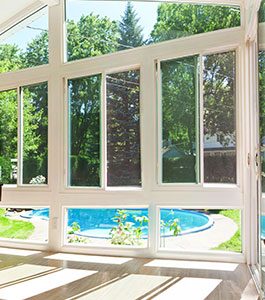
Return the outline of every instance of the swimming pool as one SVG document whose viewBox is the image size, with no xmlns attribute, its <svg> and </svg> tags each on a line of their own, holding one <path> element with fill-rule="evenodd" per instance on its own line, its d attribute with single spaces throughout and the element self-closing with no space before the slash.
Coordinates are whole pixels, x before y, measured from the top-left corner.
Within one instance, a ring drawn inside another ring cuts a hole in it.
<svg viewBox="0 0 265 300">
<path fill-rule="evenodd" d="M 67 226 L 70 227 L 75 222 L 79 223 L 80 229 L 79 235 L 94 238 L 109 238 L 111 229 L 118 225 L 113 219 L 116 214 L 117 216 L 117 209 L 106 209 L 68 208 L 67 221 Z M 203 213 L 192 210 L 170 209 L 161 209 L 161 220 L 166 223 L 174 219 L 178 219 L 181 231 L 178 235 L 183 235 L 197 232 L 205 230 L 211 227 L 214 223 L 211 217 Z M 148 224 L 140 225 L 140 221 L 135 221 L 135 217 L 141 217 L 143 216 L 148 217 L 148 209 L 125 209 L 127 215 L 126 222 L 131 222 L 136 227 L 142 226 L 141 227 L 144 239 L 148 237 Z M 49 220 L 49 208 L 33 210 L 21 214 L 22 217 L 29 218 L 37 217 L 45 220 Z M 165 237 L 173 235 L 169 228 L 167 227 L 161 229 L 161 236 Z"/>
</svg>

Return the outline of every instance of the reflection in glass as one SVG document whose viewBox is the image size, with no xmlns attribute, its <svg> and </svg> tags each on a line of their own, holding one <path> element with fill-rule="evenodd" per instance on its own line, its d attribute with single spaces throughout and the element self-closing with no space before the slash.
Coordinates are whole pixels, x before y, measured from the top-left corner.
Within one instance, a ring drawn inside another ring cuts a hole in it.
<svg viewBox="0 0 265 300">
<path fill-rule="evenodd" d="M 48 83 L 43 83 L 21 88 L 23 100 L 23 184 L 47 184 L 47 179 L 48 171 L 47 173 L 48 155 Z"/>
<path fill-rule="evenodd" d="M 203 80 L 204 90 L 204 177 L 204 182 L 211 183 L 236 183 L 236 56 L 235 52 L 229 52 L 203 56 L 204 65 Z"/>
<path fill-rule="evenodd" d="M 70 186 L 100 186 L 100 112 L 101 90 L 101 75 L 94 75 L 92 76 L 68 80 L 69 100 L 69 151 L 69 172 L 68 177 Z"/>
<path fill-rule="evenodd" d="M 192 35 L 226 28 L 230 28 L 240 26 L 240 8 L 235 6 L 202 5 L 165 3 L 159 2 L 129 1 L 79 1 L 66 0 L 67 48 L 67 59 L 69 61 L 112 53 L 122 50 L 127 50 L 142 46 Z"/>
<path fill-rule="evenodd" d="M 17 91 L 15 90 L 6 91 L 0 92 L 0 155 L 0 182 L 7 184 L 17 184 L 17 132 L 18 114 Z"/>
<path fill-rule="evenodd" d="M 198 151 L 196 132 L 196 107 L 198 104 L 197 95 L 198 97 L 198 77 L 197 73 L 198 63 L 198 56 L 188 57 L 167 61 L 161 62 L 162 99 L 162 176 L 162 183 L 197 182 L 196 176 L 198 166 L 196 161 L 197 149 Z"/>
<path fill-rule="evenodd" d="M 107 75 L 106 79 L 107 91 L 107 175 L 107 186 L 141 186 L 141 172 L 140 149 L 140 70 L 131 70 L 131 71 L 116 73 Z"/>
<path fill-rule="evenodd" d="M 48 47 L 48 8 L 45 7 L 25 19 L 0 35 L 0 73 L 17 70 L 25 68 L 48 64 L 49 60 Z"/>
</svg>

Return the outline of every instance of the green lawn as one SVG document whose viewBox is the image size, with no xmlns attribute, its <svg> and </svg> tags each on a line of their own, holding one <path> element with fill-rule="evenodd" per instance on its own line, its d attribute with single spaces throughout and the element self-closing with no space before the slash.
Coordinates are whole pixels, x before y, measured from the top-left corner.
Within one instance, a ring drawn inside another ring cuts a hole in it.
<svg viewBox="0 0 265 300">
<path fill-rule="evenodd" d="M 0 236 L 1 238 L 22 239 L 27 239 L 33 232 L 35 228 L 33 224 L 29 222 L 20 220 L 12 220 L 4 216 L 5 212 L 5 209 L 0 209 Z"/>
<path fill-rule="evenodd" d="M 218 247 L 214 248 L 214 250 L 231 251 L 236 252 L 240 252 L 242 251 L 241 236 L 241 219 L 240 214 L 241 216 L 241 211 L 239 210 L 222 210 L 218 213 L 231 219 L 237 224 L 238 228 L 237 232 L 234 235 L 231 239 L 219 245 Z"/>
</svg>

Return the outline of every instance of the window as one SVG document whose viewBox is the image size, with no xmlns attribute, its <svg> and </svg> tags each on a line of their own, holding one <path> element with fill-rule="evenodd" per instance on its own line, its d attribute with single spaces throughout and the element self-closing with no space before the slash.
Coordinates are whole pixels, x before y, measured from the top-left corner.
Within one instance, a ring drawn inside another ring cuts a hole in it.
<svg viewBox="0 0 265 300">
<path fill-rule="evenodd" d="M 140 148 L 140 70 L 131 70 L 131 71 L 108 74 L 106 78 L 107 90 L 107 158 L 108 168 L 107 172 L 108 176 L 107 181 L 108 186 L 141 186 L 141 171 Z"/>
<path fill-rule="evenodd" d="M 26 208 L 14 207 L 2 207 L 0 210 L 0 240 L 21 240 L 29 242 L 48 243 L 49 213 L 49 208 L 40 207 L 36 208 L 30 207 Z"/>
<path fill-rule="evenodd" d="M 261 155 L 261 164 L 262 172 L 261 176 L 262 180 L 262 192 L 265 192 L 265 51 L 263 50 L 264 51 L 259 51 L 259 93 L 260 113 L 260 135 Z"/>
<path fill-rule="evenodd" d="M 240 7 L 185 4 L 178 4 L 157 2 L 139 2 L 133 1 L 129 2 L 119 1 L 79 1 L 66 0 L 66 20 L 67 34 L 66 38 L 67 50 L 67 60 L 71 61 L 83 58 L 92 57 L 112 53 L 117 51 L 130 49 L 200 33 L 240 26 Z M 215 17 L 219 20 L 217 23 Z"/>
<path fill-rule="evenodd" d="M 48 177 L 48 135 L 48 86 L 46 82 L 34 85 L 26 86 L 21 88 L 21 94 L 23 98 L 23 146 L 23 184 L 43 184 L 47 183 Z"/>
<path fill-rule="evenodd" d="M 79 186 L 102 187 L 102 176 L 101 171 L 103 158 L 106 153 L 107 157 L 107 164 L 103 174 L 107 173 L 107 186 L 111 187 L 120 186 L 141 186 L 140 132 L 140 70 L 136 69 L 117 73 L 107 74 L 103 84 L 106 86 L 106 99 L 104 99 L 106 111 L 106 120 L 107 125 L 106 132 L 106 138 L 107 148 L 102 153 L 101 150 L 103 135 L 105 130 L 101 131 L 101 118 L 105 118 L 102 113 L 102 74 L 68 80 L 69 101 L 69 186 Z"/>
<path fill-rule="evenodd" d="M 204 182 L 211 183 L 236 183 L 236 63 L 235 52 L 227 52 L 218 54 L 208 55 L 203 57 L 204 69 L 203 76 L 204 98 Z"/>
<path fill-rule="evenodd" d="M 209 209 L 192 210 L 172 208 L 160 208 L 160 247 L 162 248 L 186 251 L 203 251 L 216 250 L 223 251 L 240 252 L 242 251 L 241 238 L 241 211 L 236 209 L 223 209 L 207 210 Z"/>
<path fill-rule="evenodd" d="M 16 184 L 17 180 L 17 169 L 18 153 L 17 149 L 18 111 L 17 91 L 15 90 L 6 91 L 0 92 L 0 116 L 1 114 L 0 123 L 0 181 L 5 184 Z"/>
<path fill-rule="evenodd" d="M 101 186 L 101 173 L 100 168 L 101 164 L 100 159 L 100 119 L 101 97 L 101 75 L 94 75 L 92 76 L 68 80 L 69 100 L 69 181 L 69 185 L 74 186 Z"/>
<path fill-rule="evenodd" d="M 160 154 L 162 169 L 162 183 L 229 183 L 233 184 L 237 182 L 236 169 L 237 169 L 236 144 L 236 53 L 233 51 L 208 55 L 187 57 L 163 61 L 157 64 L 161 74 L 158 79 L 159 107 L 163 111 L 160 113 L 162 126 L 160 134 L 161 143 Z M 200 136 L 200 118 L 203 114 L 203 136 Z M 203 166 L 204 178 L 200 178 L 200 171 L 203 159 Z M 199 59 L 202 63 L 202 74 L 200 74 Z M 203 153 L 198 149 L 203 141 Z M 204 90 L 200 98 L 200 89 Z M 203 79 L 200 85 L 201 75 Z"/>
<path fill-rule="evenodd" d="M 198 156 L 197 123 L 198 116 L 196 112 L 198 111 L 198 56 L 194 56 L 161 62 L 161 83 L 162 89 L 161 93 L 162 101 L 162 143 L 161 147 L 162 163 L 162 183 L 179 183 L 181 182 L 196 183 L 198 179 L 198 173 L 199 167 Z"/>
<path fill-rule="evenodd" d="M 25 19 L 11 28 L 0 34 L 0 73 L 8 72 L 41 65 L 48 64 L 49 60 L 48 47 L 48 8 L 45 7 Z"/>
<path fill-rule="evenodd" d="M 263 0 L 261 1 L 261 5 L 259 11 L 259 23 L 265 22 L 265 1 Z"/>
<path fill-rule="evenodd" d="M 48 87 L 47 83 L 40 83 L 19 88 L 19 96 L 16 90 L 12 90 L 0 92 L 0 104 L 1 116 L 0 125 L 1 131 L 0 142 L 0 180 L 5 184 L 47 184 L 48 178 L 48 103 L 47 99 L 48 95 Z"/>
<path fill-rule="evenodd" d="M 68 208 L 66 211 L 66 228 L 65 236 L 67 244 L 78 244 L 112 246 L 147 247 L 148 241 L 148 210 L 145 208 L 110 208 L 112 209 L 104 208 Z"/>
</svg>

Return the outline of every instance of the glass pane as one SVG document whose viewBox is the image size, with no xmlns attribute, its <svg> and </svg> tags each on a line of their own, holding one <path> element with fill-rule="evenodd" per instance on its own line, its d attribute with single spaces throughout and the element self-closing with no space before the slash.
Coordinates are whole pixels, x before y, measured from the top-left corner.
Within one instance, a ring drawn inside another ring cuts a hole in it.
<svg viewBox="0 0 265 300">
<path fill-rule="evenodd" d="M 48 7 L 40 10 L 0 35 L 0 73 L 17 70 L 25 68 L 48 64 Z"/>
<path fill-rule="evenodd" d="M 48 144 L 48 83 L 40 83 L 40 84 L 24 87 L 22 88 L 23 104 L 23 184 L 47 184 Z"/>
<path fill-rule="evenodd" d="M 260 23 L 265 22 L 265 0 L 262 0 L 261 3 L 259 11 L 259 21 Z"/>
<path fill-rule="evenodd" d="M 240 8 L 236 7 L 209 5 L 179 4 L 156 2 L 132 1 L 128 2 L 122 1 L 98 1 L 66 0 L 67 46 L 67 57 L 68 61 L 111 53 L 124 50 L 191 35 L 215 30 L 240 26 Z"/>
<path fill-rule="evenodd" d="M 236 183 L 236 95 L 236 56 L 235 52 L 228 52 L 224 53 L 203 56 L 204 66 L 203 80 L 204 90 L 204 182 L 209 183 Z"/>
<path fill-rule="evenodd" d="M 72 186 L 100 186 L 100 113 L 101 91 L 101 75 L 95 75 L 87 77 L 68 80 L 69 98 L 69 184 Z"/>
<path fill-rule="evenodd" d="M 198 104 L 198 56 L 188 57 L 167 61 L 161 62 L 162 98 L 162 168 L 162 183 L 174 183 L 197 182 L 196 178 L 198 166 L 196 162 L 196 156 L 198 148 L 197 145 L 196 129 L 198 120 L 196 122 L 196 107 Z"/>
<path fill-rule="evenodd" d="M 133 70 L 131 71 L 123 72 L 112 74 L 108 74 L 106 78 L 107 90 L 107 165 L 108 171 L 107 182 L 108 186 L 141 186 L 141 172 L 140 149 L 140 70 Z"/>
<path fill-rule="evenodd" d="M 148 209 L 142 208 L 123 208 L 117 209 L 93 208 L 95 209 L 87 208 L 67 208 L 67 218 L 66 239 L 68 244 L 86 244 L 91 245 L 95 244 L 107 246 L 128 246 L 147 247 L 148 239 Z"/>
<path fill-rule="evenodd" d="M 259 93 L 260 113 L 260 137 L 261 151 L 261 155 L 262 181 L 262 191 L 264 194 L 265 190 L 265 51 L 263 50 L 264 51 L 259 51 Z"/>
<path fill-rule="evenodd" d="M 160 247 L 168 249 L 174 249 L 184 251 L 188 250 L 193 251 L 201 251 L 214 250 L 238 252 L 242 252 L 241 227 L 241 211 L 236 209 L 224 209 L 208 210 L 204 209 L 196 210 L 185 210 L 173 208 L 162 208 L 160 211 Z"/>
<path fill-rule="evenodd" d="M 7 184 L 17 184 L 17 133 L 18 115 L 17 90 L 10 90 L 8 91 L 0 92 L 0 155 L 0 182 Z"/>
<path fill-rule="evenodd" d="M 24 240 L 32 242 L 48 242 L 49 213 L 49 208 L 21 208 L 0 208 L 0 239 L 9 239 Z"/>
</svg>

